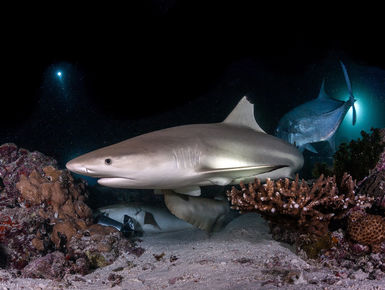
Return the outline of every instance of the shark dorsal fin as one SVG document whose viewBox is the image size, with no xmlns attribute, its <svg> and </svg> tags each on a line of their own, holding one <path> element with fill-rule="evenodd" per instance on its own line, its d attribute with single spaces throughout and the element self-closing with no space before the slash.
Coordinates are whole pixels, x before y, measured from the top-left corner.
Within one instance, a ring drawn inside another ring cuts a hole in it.
<svg viewBox="0 0 385 290">
<path fill-rule="evenodd" d="M 325 91 L 324 85 L 325 83 L 325 79 L 323 79 L 320 90 L 319 94 L 318 99 L 327 99 L 329 98 Z"/>
<path fill-rule="evenodd" d="M 266 133 L 257 123 L 254 116 L 254 105 L 248 101 L 246 96 L 244 96 L 233 110 L 224 121 L 224 123 L 226 123 L 244 126 L 249 127 L 259 132 Z"/>
</svg>

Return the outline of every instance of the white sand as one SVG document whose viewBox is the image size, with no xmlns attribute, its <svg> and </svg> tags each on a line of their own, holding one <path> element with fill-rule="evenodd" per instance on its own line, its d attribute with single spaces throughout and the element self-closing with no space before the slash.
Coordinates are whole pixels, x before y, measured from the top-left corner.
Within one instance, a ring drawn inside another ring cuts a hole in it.
<svg viewBox="0 0 385 290">
<path fill-rule="evenodd" d="M 107 279 L 111 273 L 122 275 L 123 281 L 113 289 L 278 289 L 385 289 L 385 280 L 367 280 L 365 274 L 357 274 L 355 279 L 337 277 L 332 269 L 324 268 L 309 264 L 295 254 L 288 245 L 272 240 L 265 222 L 255 214 L 246 214 L 234 220 L 221 232 L 214 234 L 210 237 L 200 230 L 191 229 L 187 231 L 145 236 L 140 244 L 146 251 L 141 257 L 137 258 L 131 255 L 122 256 L 113 264 L 85 276 L 73 275 L 65 276 L 64 281 L 58 282 L 49 280 L 12 278 L 3 280 L 11 275 L 0 270 L 0 289 L 54 289 L 58 288 L 79 289 L 110 289 L 113 283 Z M 165 253 L 164 257 L 158 261 L 153 255 L 159 255 Z M 176 261 L 170 261 L 170 256 L 176 256 Z M 132 262 L 135 266 L 129 267 L 127 262 Z M 119 271 L 112 271 L 120 267 L 124 269 Z"/>
</svg>

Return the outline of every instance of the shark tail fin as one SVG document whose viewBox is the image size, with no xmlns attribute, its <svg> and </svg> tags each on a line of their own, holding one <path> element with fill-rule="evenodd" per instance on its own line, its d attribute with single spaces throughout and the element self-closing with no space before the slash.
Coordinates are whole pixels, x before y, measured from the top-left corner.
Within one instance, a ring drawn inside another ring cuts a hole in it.
<svg viewBox="0 0 385 290">
<path fill-rule="evenodd" d="M 355 125 L 357 117 L 356 109 L 354 105 L 354 104 L 356 100 L 354 97 L 350 80 L 345 66 L 341 60 L 340 63 L 343 71 L 345 80 L 349 94 L 350 99 L 349 100 L 350 104 L 352 107 L 353 121 L 353 125 Z"/>
</svg>

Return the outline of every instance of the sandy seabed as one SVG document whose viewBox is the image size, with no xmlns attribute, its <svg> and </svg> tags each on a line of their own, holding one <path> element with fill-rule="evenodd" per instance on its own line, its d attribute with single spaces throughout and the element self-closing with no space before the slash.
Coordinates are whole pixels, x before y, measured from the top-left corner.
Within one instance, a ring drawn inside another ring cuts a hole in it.
<svg viewBox="0 0 385 290">
<path fill-rule="evenodd" d="M 184 231 L 144 236 L 139 244 L 146 251 L 141 257 L 135 257 L 127 254 L 120 257 L 111 265 L 96 270 L 92 273 L 85 276 L 75 275 L 68 275 L 60 282 L 51 280 L 14 278 L 10 272 L 0 271 L 0 289 L 100 289 L 256 289 L 385 289 L 385 279 L 379 280 L 368 280 L 363 272 L 357 272 L 353 278 L 344 277 L 336 274 L 339 269 L 324 267 L 315 263 L 307 262 L 296 255 L 289 245 L 278 242 L 272 239 L 266 222 L 256 214 L 245 214 L 229 223 L 223 231 L 209 235 L 197 229 L 191 229 Z"/>
</svg>

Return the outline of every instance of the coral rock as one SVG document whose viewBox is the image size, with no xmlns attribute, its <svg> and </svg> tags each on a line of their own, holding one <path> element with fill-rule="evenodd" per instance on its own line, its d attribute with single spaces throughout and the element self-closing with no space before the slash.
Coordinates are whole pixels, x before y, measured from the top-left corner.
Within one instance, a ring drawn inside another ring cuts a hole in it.
<svg viewBox="0 0 385 290">
<path fill-rule="evenodd" d="M 0 242 L 7 246 L 7 254 L 9 269 L 23 270 L 25 277 L 60 279 L 67 273 L 74 273 L 87 274 L 93 268 L 109 265 L 123 253 L 129 253 L 140 256 L 144 250 L 135 246 L 131 241 L 124 239 L 120 232 L 114 228 L 97 225 L 92 225 L 92 211 L 85 202 L 87 195 L 85 181 L 75 181 L 68 170 L 60 170 L 56 168 L 56 161 L 38 152 L 30 152 L 13 144 L 5 144 L 0 147 Z M 3 254 L 0 247 L 0 259 Z M 0 266 L 5 264 L 0 261 Z"/>
<path fill-rule="evenodd" d="M 29 278 L 34 278 L 59 279 L 63 277 L 65 273 L 65 268 L 66 260 L 64 254 L 56 251 L 45 256 L 36 259 L 30 263 L 23 270 L 23 276 Z"/>
<path fill-rule="evenodd" d="M 98 224 L 92 224 L 88 229 L 89 232 L 91 236 L 98 235 L 104 235 L 102 236 L 108 235 L 112 233 L 116 233 L 119 232 L 116 228 L 109 226 L 105 226 Z"/>
<path fill-rule="evenodd" d="M 365 245 L 369 245 L 374 253 L 381 251 L 381 244 L 385 239 L 385 218 L 381 216 L 368 214 L 362 209 L 353 209 L 349 215 L 348 220 L 348 233 L 350 238 L 355 241 L 361 244 Z"/>
<path fill-rule="evenodd" d="M 43 168 L 45 175 L 48 179 L 49 181 L 53 182 L 60 181 L 60 177 L 61 177 L 63 172 L 50 165 Z"/>
<path fill-rule="evenodd" d="M 38 238 L 34 238 L 31 242 L 32 242 L 32 246 L 39 251 L 43 251 L 44 249 L 44 245 L 43 240 L 42 240 Z"/>
<path fill-rule="evenodd" d="M 6 198 L 10 200 L 10 204 L 14 204 L 20 195 L 20 193 L 16 187 L 16 185 L 22 175 L 29 176 L 35 169 L 41 174 L 43 174 L 43 168 L 47 166 L 55 166 L 57 162 L 53 159 L 39 152 L 31 152 L 22 148 L 18 148 L 15 144 L 7 143 L 0 146 L 0 177 L 3 180 L 5 193 Z"/>
<path fill-rule="evenodd" d="M 53 228 L 53 230 L 51 238 L 52 241 L 55 245 L 57 249 L 59 249 L 61 245 L 61 238 L 63 234 L 66 238 L 66 242 L 68 243 L 71 239 L 72 237 L 76 235 L 77 231 L 77 226 L 76 224 L 69 221 L 63 221 L 65 222 L 60 222 L 56 224 Z"/>
<path fill-rule="evenodd" d="M 76 213 L 79 217 L 80 218 L 84 219 L 88 218 L 92 216 L 92 210 L 82 201 L 75 201 L 74 204 L 74 208 L 76 212 Z"/>
<path fill-rule="evenodd" d="M 26 200 L 33 205 L 38 205 L 42 203 L 42 196 L 40 191 L 39 188 L 24 175 L 20 175 L 20 181 L 16 184 L 16 188 L 21 192 L 21 196 Z"/>
<path fill-rule="evenodd" d="M 65 189 L 62 188 L 60 182 L 54 182 L 52 188 L 52 195 L 51 199 L 52 205 L 55 211 L 59 211 L 57 210 L 66 202 L 68 198 L 68 194 L 66 193 Z"/>
</svg>

